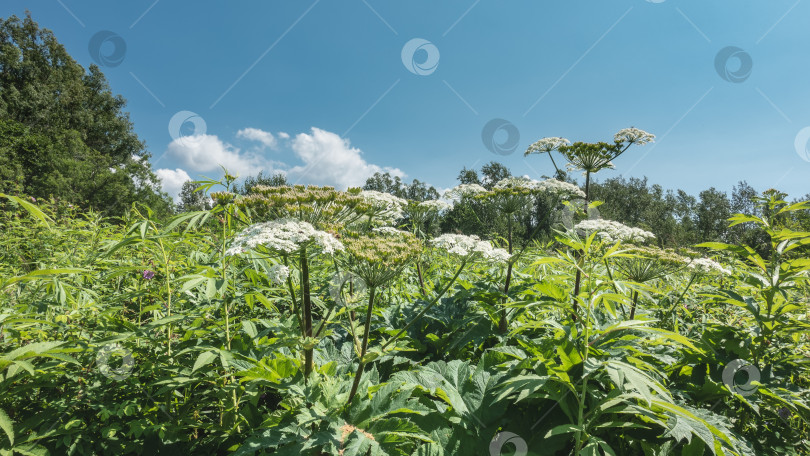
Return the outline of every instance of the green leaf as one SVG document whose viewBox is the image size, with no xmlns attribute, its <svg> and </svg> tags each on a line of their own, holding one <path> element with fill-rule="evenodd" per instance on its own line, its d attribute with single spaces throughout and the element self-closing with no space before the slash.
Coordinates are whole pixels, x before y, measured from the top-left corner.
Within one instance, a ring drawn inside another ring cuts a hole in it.
<svg viewBox="0 0 810 456">
<path fill-rule="evenodd" d="M 557 435 L 572 433 L 579 431 L 583 431 L 583 429 L 579 427 L 572 424 L 565 424 L 563 425 L 556 426 L 550 430 L 546 433 L 544 438 L 548 438 Z"/>
<path fill-rule="evenodd" d="M 53 220 L 44 213 L 35 205 L 30 202 L 26 201 L 25 199 L 10 195 L 0 193 L 0 197 L 3 197 L 21 206 L 31 215 L 39 220 L 44 224 L 50 229 L 49 221 L 53 222 Z"/>
<path fill-rule="evenodd" d="M 184 283 L 181 289 L 181 293 L 184 293 L 189 290 L 194 288 L 202 282 L 206 280 L 208 278 L 204 277 L 197 276 L 189 280 Z"/>
<path fill-rule="evenodd" d="M 199 355 L 196 360 L 194 364 L 192 369 L 192 373 L 193 373 L 202 367 L 209 364 L 215 360 L 218 356 L 216 353 L 208 351 L 209 352 L 204 352 Z"/>
<path fill-rule="evenodd" d="M 242 326 L 243 330 L 248 336 L 252 338 L 256 338 L 258 334 L 258 331 L 255 324 L 252 321 L 248 320 L 243 320 L 242 322 Z"/>
<path fill-rule="evenodd" d="M 9 417 L 3 409 L 0 409 L 0 427 L 6 434 L 12 446 L 14 445 L 14 438 L 15 436 L 13 428 L 13 423 Z"/>
</svg>

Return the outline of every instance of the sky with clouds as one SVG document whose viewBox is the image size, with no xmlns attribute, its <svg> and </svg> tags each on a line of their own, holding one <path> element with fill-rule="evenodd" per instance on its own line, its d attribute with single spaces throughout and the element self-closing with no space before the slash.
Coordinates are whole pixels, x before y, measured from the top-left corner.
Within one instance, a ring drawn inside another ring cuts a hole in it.
<svg viewBox="0 0 810 456">
<path fill-rule="evenodd" d="M 453 185 L 459 170 L 498 160 L 518 174 L 538 178 L 554 171 L 547 157 L 522 156 L 529 144 L 545 136 L 559 136 L 588 142 L 608 140 L 621 128 L 634 126 L 657 134 L 657 143 L 632 149 L 615 162 L 617 169 L 597 176 L 649 177 L 650 182 L 695 193 L 712 186 L 728 192 L 738 180 L 746 180 L 760 191 L 774 186 L 798 197 L 810 192 L 810 85 L 805 81 L 810 65 L 809 2 L 776 0 L 746 4 L 729 0 L 577 0 L 564 2 L 473 0 L 392 2 L 379 0 L 333 0 L 210 2 L 183 0 L 132 0 L 124 3 L 89 0 L 2 1 L 0 16 L 31 14 L 41 26 L 51 29 L 81 65 L 100 64 L 114 92 L 125 96 L 136 133 L 146 141 L 153 166 L 169 194 L 176 195 L 184 180 L 222 176 L 221 166 L 242 176 L 283 171 L 291 182 L 347 187 L 360 185 L 375 172 L 390 172 L 407 180 L 417 178 L 442 189 Z"/>
</svg>

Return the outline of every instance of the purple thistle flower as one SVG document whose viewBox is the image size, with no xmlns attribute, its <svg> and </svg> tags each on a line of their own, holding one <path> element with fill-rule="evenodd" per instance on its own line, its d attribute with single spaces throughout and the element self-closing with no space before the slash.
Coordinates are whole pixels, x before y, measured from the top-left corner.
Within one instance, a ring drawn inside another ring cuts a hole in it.
<svg viewBox="0 0 810 456">
<path fill-rule="evenodd" d="M 142 272 L 142 275 L 143 279 L 148 280 L 150 280 L 154 278 L 155 274 L 155 272 L 147 269 Z"/>
</svg>

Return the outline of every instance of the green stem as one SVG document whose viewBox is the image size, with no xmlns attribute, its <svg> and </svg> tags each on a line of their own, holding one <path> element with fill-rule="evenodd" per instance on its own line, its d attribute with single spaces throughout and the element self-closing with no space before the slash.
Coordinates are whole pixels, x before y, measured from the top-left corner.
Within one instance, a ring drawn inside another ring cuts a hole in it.
<svg viewBox="0 0 810 456">
<path fill-rule="evenodd" d="M 292 280 L 291 275 L 288 275 L 286 280 L 290 294 L 291 298 L 292 306 L 292 310 L 298 322 L 301 331 L 302 337 L 304 334 L 304 328 L 299 310 Z M 283 256 L 284 266 L 288 266 L 288 261 L 286 256 Z"/>
<path fill-rule="evenodd" d="M 370 333 L 370 327 L 373 309 L 373 304 L 375 296 L 376 287 L 371 287 L 370 290 L 369 300 L 367 308 L 363 339 L 360 354 L 359 364 L 355 376 L 347 403 L 350 404 L 357 391 L 365 365 L 363 359 L 367 353 L 368 341 Z"/>
<path fill-rule="evenodd" d="M 169 264 L 169 260 L 161 241 L 159 244 L 162 254 L 164 262 L 165 268 L 165 276 L 167 296 L 167 316 L 171 317 L 172 306 L 171 295 L 170 268 Z M 170 322 L 168 325 L 168 356 L 171 356 L 172 336 L 172 325 Z"/>
<path fill-rule="evenodd" d="M 504 290 L 504 305 L 501 310 L 501 317 L 499 323 L 499 332 L 503 334 L 508 331 L 508 319 L 505 304 L 508 299 L 508 293 L 511 281 L 513 262 L 511 256 L 513 252 L 512 229 L 512 217 L 510 214 L 508 221 L 508 252 L 510 255 L 510 259 L 508 263 L 507 272 Z"/>
<path fill-rule="evenodd" d="M 630 315 L 629 319 L 632 320 L 634 319 L 637 305 L 638 295 L 638 291 L 634 290 L 633 294 L 633 298 Z"/>
<path fill-rule="evenodd" d="M 556 172 L 556 177 L 560 178 L 562 177 L 562 173 L 557 166 L 555 161 L 553 158 L 551 150 L 550 152 L 549 150 L 548 154 L 551 160 Z"/>
<path fill-rule="evenodd" d="M 582 430 L 584 426 L 584 408 L 586 399 L 587 387 L 587 375 L 583 375 L 580 397 L 578 399 L 578 429 L 575 433 L 576 445 L 574 454 L 579 454 L 583 443 L 582 434 Z M 584 325 L 584 335 L 585 347 L 583 357 L 583 365 L 587 365 L 587 363 L 589 352 L 589 335 L 592 300 L 589 300 Z"/>
<path fill-rule="evenodd" d="M 302 275 L 302 293 L 304 333 L 305 338 L 312 338 L 312 327 L 311 302 L 309 280 L 309 272 L 306 248 L 302 248 L 300 256 Z M 313 356 L 314 348 L 305 348 L 305 378 L 309 377 L 313 370 L 314 365 Z"/>
<path fill-rule="evenodd" d="M 426 296 L 426 292 L 424 283 L 423 276 L 419 259 L 417 259 L 416 262 L 418 276 L 420 287 L 421 292 L 423 296 Z"/>
<path fill-rule="evenodd" d="M 579 295 L 581 283 L 581 272 L 580 270 L 583 265 L 581 262 L 582 258 L 581 257 L 578 259 L 579 267 L 576 272 L 574 292 L 573 311 L 573 318 L 575 322 L 577 318 L 578 303 L 577 305 L 577 296 Z M 585 217 L 587 218 L 588 214 L 589 198 L 590 172 L 586 170 L 585 198 L 585 203 L 584 207 Z"/>
<path fill-rule="evenodd" d="M 223 285 L 227 291 L 227 278 L 228 262 L 228 258 L 225 254 L 226 248 L 226 241 L 231 222 L 231 215 L 227 207 L 223 207 L 224 209 L 223 223 L 222 240 L 222 253 L 223 257 L 222 264 L 222 271 Z M 229 327 L 229 300 L 223 296 L 223 302 L 225 306 L 226 320 L 226 338 L 228 350 L 231 351 L 231 341 Z M 234 416 L 239 417 L 239 401 L 236 390 L 237 384 L 234 376 L 230 375 L 230 382 L 236 386 L 232 390 L 232 400 L 234 408 Z M 241 426 L 237 425 L 237 432 L 241 432 Z"/>
<path fill-rule="evenodd" d="M 222 246 L 222 253 L 223 257 L 222 262 L 222 271 L 223 283 L 227 285 L 227 256 L 225 256 L 225 252 L 228 223 L 227 222 L 228 214 L 226 209 L 223 219 Z M 228 350 L 231 350 L 231 343 L 229 325 L 229 309 L 228 300 L 223 298 L 223 303 L 225 307 L 226 321 L 226 341 Z"/>
</svg>

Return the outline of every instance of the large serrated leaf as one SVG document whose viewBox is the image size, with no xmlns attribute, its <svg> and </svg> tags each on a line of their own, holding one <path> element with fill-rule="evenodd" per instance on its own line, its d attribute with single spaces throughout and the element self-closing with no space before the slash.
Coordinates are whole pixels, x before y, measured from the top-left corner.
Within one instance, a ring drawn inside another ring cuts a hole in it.
<svg viewBox="0 0 810 456">
<path fill-rule="evenodd" d="M 3 409 L 0 409 L 0 427 L 6 434 L 12 446 L 14 445 L 14 441 L 15 435 L 13 427 L 13 422 Z"/>
<path fill-rule="evenodd" d="M 196 371 L 204 366 L 208 365 L 216 359 L 218 355 L 216 353 L 208 351 L 209 352 L 204 352 L 199 355 L 196 360 L 194 364 L 192 369 L 192 373 L 196 372 Z"/>
</svg>

